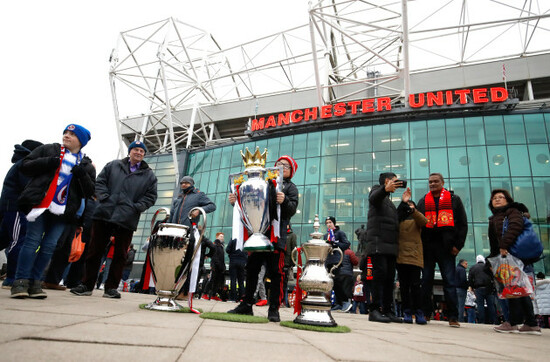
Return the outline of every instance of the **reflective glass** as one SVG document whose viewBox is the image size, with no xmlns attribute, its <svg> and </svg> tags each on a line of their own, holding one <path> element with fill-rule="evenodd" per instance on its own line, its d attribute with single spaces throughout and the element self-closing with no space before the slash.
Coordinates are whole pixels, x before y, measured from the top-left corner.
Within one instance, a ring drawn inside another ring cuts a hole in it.
<svg viewBox="0 0 550 362">
<path fill-rule="evenodd" d="M 377 180 L 380 173 L 389 172 L 391 171 L 391 163 L 390 152 L 376 152 L 375 155 L 375 159 L 373 160 L 374 178 L 376 180 Z"/>
<path fill-rule="evenodd" d="M 512 178 L 512 183 L 513 189 L 512 196 L 514 199 L 514 201 L 523 203 L 529 210 L 532 215 L 538 215 L 537 210 L 535 206 L 535 196 L 533 186 L 533 180 L 530 178 Z M 537 196 L 539 193 L 537 191 Z"/>
<path fill-rule="evenodd" d="M 338 142 L 338 130 L 328 130 L 322 132 L 321 153 L 322 156 L 329 155 L 336 155 L 340 146 Z"/>
<path fill-rule="evenodd" d="M 222 151 L 222 148 L 217 148 L 213 150 L 212 157 L 211 169 L 214 170 L 216 170 L 220 168 L 220 164 Z"/>
<path fill-rule="evenodd" d="M 303 214 L 303 223 L 313 223 L 316 214 L 320 214 L 319 203 L 319 187 L 316 183 L 315 185 L 307 185 L 304 187 L 303 198 L 300 200 L 301 210 Z"/>
<path fill-rule="evenodd" d="M 354 169 L 355 173 L 355 182 L 365 182 L 369 184 L 372 182 L 373 176 L 373 153 L 362 153 L 355 155 Z"/>
<path fill-rule="evenodd" d="M 512 176 L 527 176 L 531 175 L 531 170 L 530 170 L 528 153 L 526 147 L 522 145 L 523 146 L 508 146 L 508 154 L 510 158 L 510 170 Z"/>
<path fill-rule="evenodd" d="M 409 168 L 410 163 L 408 157 L 408 151 L 404 150 L 399 150 L 395 151 L 391 151 L 391 171 L 395 173 L 400 179 L 410 179 L 410 166 Z"/>
<path fill-rule="evenodd" d="M 431 174 L 435 172 L 440 173 L 444 175 L 449 175 L 448 168 L 448 161 L 447 152 L 446 148 L 430 148 L 428 157 L 429 161 L 429 169 Z"/>
<path fill-rule="evenodd" d="M 320 164 L 321 168 L 320 175 L 320 183 L 337 183 L 336 170 L 337 160 L 337 156 L 326 156 L 321 158 Z"/>
<path fill-rule="evenodd" d="M 483 129 L 483 121 L 482 117 L 470 117 L 465 119 L 465 129 L 466 141 L 467 145 L 475 146 L 477 145 L 481 145 L 485 143 L 485 137 Z"/>
<path fill-rule="evenodd" d="M 507 150 L 505 146 L 487 146 L 488 157 L 488 161 L 490 176 L 493 177 L 504 177 L 509 176 L 509 162 L 508 157 Z"/>
<path fill-rule="evenodd" d="M 354 154 L 345 154 L 343 155 L 338 155 L 336 164 L 337 168 L 337 175 L 336 173 L 338 183 L 347 182 L 354 182 L 354 173 L 355 169 L 354 164 Z"/>
<path fill-rule="evenodd" d="M 336 184 L 324 184 L 320 186 L 320 215 L 321 221 L 328 216 L 332 216 L 335 215 L 336 207 L 335 208 L 336 200 Z"/>
<path fill-rule="evenodd" d="M 344 222 L 351 223 L 353 220 L 353 183 L 350 182 L 346 183 L 338 183 L 336 190 L 336 197 L 335 201 L 336 211 L 336 218 L 339 223 Z"/>
<path fill-rule="evenodd" d="M 468 167 L 470 160 L 466 151 L 466 147 L 454 147 L 448 149 L 449 165 L 449 175 L 454 178 L 461 177 L 469 177 Z"/>
<path fill-rule="evenodd" d="M 295 175 L 293 176 L 292 181 L 297 185 L 304 185 L 305 181 L 306 161 L 305 159 L 295 159 L 296 162 L 298 166 L 298 168 Z"/>
<path fill-rule="evenodd" d="M 446 140 L 445 119 L 439 119 L 437 120 L 431 120 L 427 122 L 429 147 L 446 147 Z"/>
<path fill-rule="evenodd" d="M 470 182 L 471 195 L 472 199 L 473 200 L 479 201 L 472 204 L 472 213 L 474 222 L 485 222 L 491 214 L 489 209 L 487 205 L 489 202 L 491 195 L 490 183 L 489 183 L 484 179 L 472 179 Z"/>
<path fill-rule="evenodd" d="M 485 255 L 483 256 L 489 255 L 490 251 L 488 236 L 488 223 L 484 224 L 475 224 L 473 227 L 474 231 L 475 245 L 474 256 L 473 254 L 471 260 L 475 260 L 475 256 L 480 255 Z"/>
<path fill-rule="evenodd" d="M 365 126 L 356 128 L 355 137 L 355 143 L 354 147 L 355 153 L 361 153 L 372 150 L 372 126 Z M 550 123 L 550 118 L 549 121 Z"/>
<path fill-rule="evenodd" d="M 391 129 L 391 147 L 390 145 L 391 150 L 400 150 L 408 148 L 408 123 L 405 122 L 401 123 L 395 123 L 390 125 Z"/>
<path fill-rule="evenodd" d="M 280 156 L 280 151 L 279 153 L 280 145 L 280 138 L 271 138 L 273 139 L 268 139 L 267 144 L 268 153 L 266 163 L 272 166 L 275 162 Z"/>
<path fill-rule="evenodd" d="M 427 133 L 427 127 L 425 121 L 417 121 L 409 123 L 410 137 L 410 148 L 428 148 Z"/>
<path fill-rule="evenodd" d="M 465 146 L 465 135 L 464 122 L 463 118 L 454 118 L 452 119 L 446 119 L 447 143 L 448 146 Z"/>
<path fill-rule="evenodd" d="M 488 116 L 484 118 L 485 129 L 485 133 L 486 141 L 487 145 L 501 145 L 505 144 L 504 126 L 503 123 L 502 116 Z"/>
<path fill-rule="evenodd" d="M 456 195 L 460 197 L 466 211 L 467 217 L 469 222 L 473 221 L 472 220 L 472 199 L 470 195 L 470 190 L 469 183 L 468 179 L 450 179 L 445 181 L 444 187 L 454 191 Z"/>
<path fill-rule="evenodd" d="M 391 141 L 389 124 L 385 124 L 383 125 L 377 125 L 373 126 L 373 151 L 386 151 L 390 150 Z"/>
<path fill-rule="evenodd" d="M 354 132 L 354 128 L 348 128 L 344 129 L 340 129 L 338 132 L 338 154 L 349 154 L 354 152 L 354 141 L 355 137 Z"/>
<path fill-rule="evenodd" d="M 525 144 L 525 134 L 522 115 L 506 115 L 503 116 L 506 134 L 506 138 L 507 144 Z"/>
<path fill-rule="evenodd" d="M 489 177 L 488 169 L 486 148 L 487 147 L 482 146 L 478 147 L 467 147 L 470 177 Z"/>
<path fill-rule="evenodd" d="M 423 179 L 427 180 L 429 176 L 429 170 L 428 153 L 427 149 L 420 149 L 416 150 L 410 150 L 411 157 L 410 155 L 411 165 L 411 179 Z"/>
<path fill-rule="evenodd" d="M 317 184 L 319 183 L 320 167 L 320 158 L 318 157 L 310 157 L 306 159 L 305 178 L 305 183 L 306 185 Z"/>
<path fill-rule="evenodd" d="M 537 212 L 531 212 L 531 218 L 540 222 L 547 223 L 547 221 L 550 216 L 550 178 L 546 177 L 537 177 L 533 179 L 533 191 L 535 195 L 535 199 L 537 206 Z"/>
<path fill-rule="evenodd" d="M 280 154 L 277 156 L 286 155 L 293 155 L 293 136 L 287 136 L 281 138 L 280 147 Z"/>
<path fill-rule="evenodd" d="M 300 134 L 294 136 L 294 143 L 293 154 L 289 154 L 295 159 L 305 158 L 306 157 L 307 135 L 308 134 Z"/>
<path fill-rule="evenodd" d="M 491 183 L 490 181 L 491 186 L 491 190 L 498 189 L 505 189 L 509 191 L 511 190 L 511 182 L 510 178 L 491 178 Z"/>
<path fill-rule="evenodd" d="M 366 183 L 360 182 L 362 183 L 355 183 L 353 192 L 354 192 L 353 206 L 354 210 L 353 209 L 354 217 L 355 221 L 360 220 L 364 220 L 366 223 L 368 212 L 368 196 L 370 191 L 372 187 L 372 183 Z"/>
<path fill-rule="evenodd" d="M 307 151 L 306 153 L 308 157 L 312 157 L 321 155 L 321 132 L 315 132 L 313 133 L 309 133 L 307 139 Z"/>
<path fill-rule="evenodd" d="M 523 116 L 524 118 L 527 140 L 528 143 L 547 143 L 546 130 L 543 114 L 527 114 Z"/>
<path fill-rule="evenodd" d="M 531 163 L 532 174 L 536 176 L 550 176 L 550 157 L 548 148 L 548 144 L 537 144 L 528 146 Z"/>
</svg>

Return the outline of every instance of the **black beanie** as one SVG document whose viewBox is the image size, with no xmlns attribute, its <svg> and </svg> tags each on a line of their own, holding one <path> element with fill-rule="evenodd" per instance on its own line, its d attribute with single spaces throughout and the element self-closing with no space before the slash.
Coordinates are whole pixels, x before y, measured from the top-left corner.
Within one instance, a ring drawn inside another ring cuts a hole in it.
<svg viewBox="0 0 550 362">
<path fill-rule="evenodd" d="M 328 216 L 325 221 L 325 224 L 327 220 L 331 220 L 334 225 L 336 225 L 336 221 L 335 217 L 331 216 Z"/>
</svg>

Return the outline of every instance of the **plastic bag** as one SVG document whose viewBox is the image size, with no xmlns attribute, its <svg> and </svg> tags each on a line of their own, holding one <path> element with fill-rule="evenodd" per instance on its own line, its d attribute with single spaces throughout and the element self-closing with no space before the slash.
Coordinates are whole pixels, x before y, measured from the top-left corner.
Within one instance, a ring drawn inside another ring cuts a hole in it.
<svg viewBox="0 0 550 362">
<path fill-rule="evenodd" d="M 77 231 L 73 240 L 71 248 L 71 252 L 68 260 L 70 263 L 78 261 L 83 253 L 85 247 L 85 243 L 83 243 L 81 239 L 82 233 Z"/>
<path fill-rule="evenodd" d="M 508 256 L 503 257 L 499 255 L 488 259 L 491 264 L 497 290 L 498 296 L 501 299 L 505 299 L 518 298 L 531 295 L 533 292 L 533 288 L 528 276 L 523 270 L 523 262 L 518 258 L 510 254 L 506 255 Z"/>
</svg>

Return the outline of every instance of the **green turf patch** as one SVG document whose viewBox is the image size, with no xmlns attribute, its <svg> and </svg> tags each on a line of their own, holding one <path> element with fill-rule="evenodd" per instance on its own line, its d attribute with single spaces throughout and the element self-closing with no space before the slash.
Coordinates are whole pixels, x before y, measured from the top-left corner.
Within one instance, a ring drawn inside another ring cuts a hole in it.
<svg viewBox="0 0 550 362">
<path fill-rule="evenodd" d="M 185 313 L 191 313 L 191 309 L 188 307 L 184 307 L 184 308 L 180 310 L 168 311 L 163 310 L 149 309 L 145 308 L 149 303 L 143 303 L 145 304 L 140 304 L 139 307 L 141 309 L 157 311 L 166 312 Z M 195 309 L 202 313 L 203 311 L 202 309 L 198 308 L 193 308 Z"/>
<path fill-rule="evenodd" d="M 307 325 L 295 323 L 292 321 L 283 321 L 279 324 L 285 327 L 303 330 L 314 331 L 318 332 L 339 333 L 348 333 L 352 331 L 349 327 L 340 325 L 333 327 L 317 326 Z"/>
<path fill-rule="evenodd" d="M 264 317 L 246 315 L 232 314 L 228 313 L 212 312 L 206 312 L 208 313 L 203 313 L 199 316 L 204 319 L 210 319 L 226 321 L 234 322 L 247 323 L 268 323 L 268 319 Z"/>
</svg>

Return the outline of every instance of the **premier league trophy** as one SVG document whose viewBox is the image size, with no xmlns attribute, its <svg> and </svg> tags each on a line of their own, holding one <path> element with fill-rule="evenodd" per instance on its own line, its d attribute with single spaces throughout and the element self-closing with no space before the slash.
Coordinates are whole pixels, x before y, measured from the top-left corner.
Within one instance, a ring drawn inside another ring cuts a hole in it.
<svg viewBox="0 0 550 362">
<path fill-rule="evenodd" d="M 276 181 L 275 191 L 280 192 L 283 181 L 283 172 L 282 167 L 265 167 L 267 155 L 267 148 L 261 154 L 257 146 L 254 155 L 246 147 L 246 154 L 241 153 L 245 168 L 243 172 L 229 175 L 229 180 L 231 192 L 237 196 L 236 207 L 239 211 L 241 221 L 248 231 L 249 236 L 244 245 L 244 251 L 272 251 L 273 247 L 269 238 L 264 235 L 269 226 L 274 215 L 270 215 L 270 203 L 272 198 L 275 197 L 270 191 L 269 183 Z"/>
<path fill-rule="evenodd" d="M 200 235 L 194 230 L 184 225 L 168 223 L 163 223 L 170 217 L 170 210 L 167 208 L 161 208 L 157 210 L 153 217 L 151 224 L 151 233 L 148 250 L 152 273 L 155 284 L 157 299 L 145 307 L 148 309 L 168 311 L 177 311 L 184 308 L 174 300 L 189 275 L 189 271 L 206 229 L 206 213 L 202 208 L 197 207 L 190 210 L 189 217 L 193 211 L 199 210 L 203 217 L 203 222 Z M 191 237 L 191 233 L 194 233 L 194 244 L 190 246 Z"/>
<path fill-rule="evenodd" d="M 302 310 L 300 314 L 295 318 L 294 322 L 300 324 L 319 326 L 333 327 L 337 325 L 331 314 L 331 305 L 330 300 L 325 296 L 332 291 L 333 283 L 333 270 L 337 268 L 341 263 L 343 259 L 343 254 L 341 249 L 332 247 L 329 243 L 323 240 L 323 234 L 319 231 L 320 225 L 318 215 L 315 215 L 314 226 L 314 232 L 310 234 L 312 239 L 301 245 L 301 249 L 305 252 L 307 262 L 302 274 L 298 281 L 300 288 L 308 293 L 306 298 L 301 301 Z M 339 262 L 330 269 L 330 274 L 325 267 L 325 261 L 328 255 L 334 253 L 335 251 L 341 254 Z M 295 264 L 298 265 L 295 257 L 299 249 L 295 248 L 292 252 L 291 256 Z"/>
</svg>

